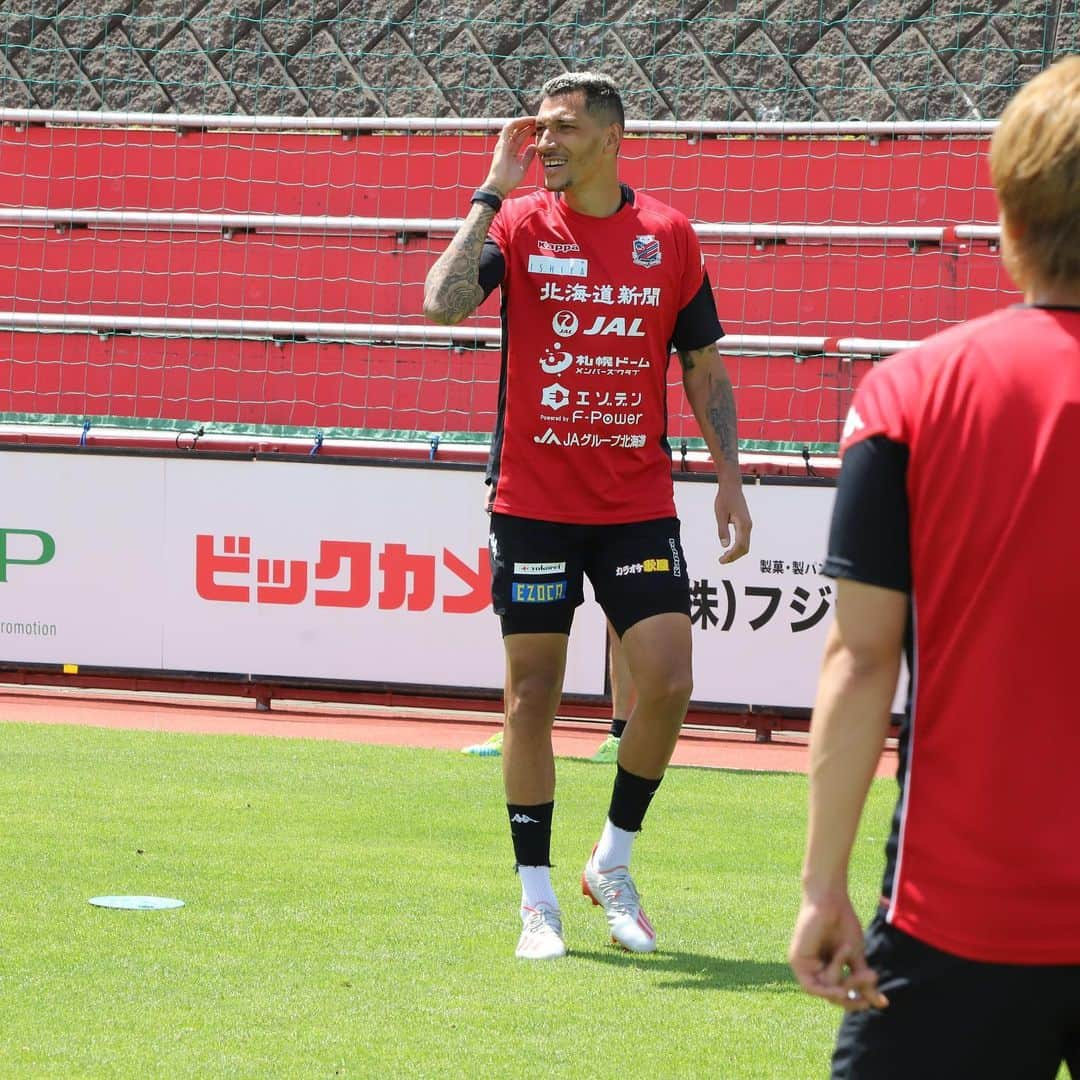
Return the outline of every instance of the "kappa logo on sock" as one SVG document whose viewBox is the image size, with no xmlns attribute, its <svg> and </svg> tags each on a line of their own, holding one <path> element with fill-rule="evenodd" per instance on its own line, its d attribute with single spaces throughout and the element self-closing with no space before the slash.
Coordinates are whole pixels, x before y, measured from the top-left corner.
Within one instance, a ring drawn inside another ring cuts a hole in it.
<svg viewBox="0 0 1080 1080">
<path fill-rule="evenodd" d="M 516 813 L 509 819 L 513 823 L 528 823 L 539 824 L 538 819 L 534 819 L 523 813 Z"/>
</svg>

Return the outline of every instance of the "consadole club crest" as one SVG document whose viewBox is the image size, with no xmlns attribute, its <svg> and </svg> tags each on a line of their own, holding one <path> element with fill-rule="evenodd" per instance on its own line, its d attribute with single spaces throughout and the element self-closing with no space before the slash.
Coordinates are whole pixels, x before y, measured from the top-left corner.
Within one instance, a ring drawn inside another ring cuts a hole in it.
<svg viewBox="0 0 1080 1080">
<path fill-rule="evenodd" d="M 651 268 L 659 265 L 661 261 L 661 251 L 659 242 L 655 236 L 650 234 L 634 237 L 632 259 L 634 264 L 647 268 Z"/>
</svg>

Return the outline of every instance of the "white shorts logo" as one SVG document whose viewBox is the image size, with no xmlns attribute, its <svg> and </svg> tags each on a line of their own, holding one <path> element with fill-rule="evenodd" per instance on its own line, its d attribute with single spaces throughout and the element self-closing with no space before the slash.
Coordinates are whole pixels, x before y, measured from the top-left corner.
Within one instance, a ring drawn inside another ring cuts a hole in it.
<svg viewBox="0 0 1080 1080">
<path fill-rule="evenodd" d="M 514 563 L 513 570 L 514 575 L 531 576 L 566 573 L 566 562 L 558 562 L 556 563 Z"/>
</svg>

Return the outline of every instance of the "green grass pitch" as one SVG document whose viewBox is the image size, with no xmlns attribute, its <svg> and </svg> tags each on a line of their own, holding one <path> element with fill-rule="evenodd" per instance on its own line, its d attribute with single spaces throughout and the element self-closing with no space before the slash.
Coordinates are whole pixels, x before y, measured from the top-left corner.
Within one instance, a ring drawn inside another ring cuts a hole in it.
<svg viewBox="0 0 1080 1080">
<path fill-rule="evenodd" d="M 0 727 L 0 788 L 5 872 L 0 934 L 0 1076 L 17 1077 L 259 1077 L 693 1077 L 804 1080 L 825 1075 L 839 1013 L 797 991 L 784 958 L 796 905 L 807 792 L 803 776 L 686 769 L 670 770 L 635 848 L 635 875 L 658 934 L 658 953 L 634 958 L 609 945 L 602 914 L 579 895 L 579 872 L 604 819 L 612 767 L 560 760 L 552 860 L 570 956 L 551 963 L 515 961 L 519 896 L 501 791 L 500 762 L 451 753 L 284 739 L 186 735 L 2 723 Z M 876 898 L 895 784 L 877 781 L 855 851 L 852 875 L 859 910 L 868 914 Z M 155 894 L 182 898 L 184 909 L 158 912 L 103 910 L 86 903 L 100 894 Z"/>
</svg>

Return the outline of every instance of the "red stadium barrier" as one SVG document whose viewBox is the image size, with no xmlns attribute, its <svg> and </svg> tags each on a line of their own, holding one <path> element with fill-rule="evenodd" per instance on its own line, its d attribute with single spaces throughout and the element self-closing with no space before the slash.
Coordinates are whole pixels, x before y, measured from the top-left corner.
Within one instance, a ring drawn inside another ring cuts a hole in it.
<svg viewBox="0 0 1080 1080">
<path fill-rule="evenodd" d="M 219 423 L 490 433 L 494 421 L 498 351 L 379 345 L 17 333 L 0 335 L 0 412 L 76 414 Z M 495 141 L 488 135 L 334 135 L 0 126 L 0 206 L 75 209 L 445 218 L 461 215 Z M 175 228 L 53 228 L 0 226 L 0 306 L 21 311 L 264 320 L 420 323 L 423 278 L 447 237 L 272 231 L 226 233 Z M 984 163 L 985 142 L 977 140 L 711 139 L 651 138 L 625 140 L 622 171 L 629 184 L 658 194 L 701 222 L 921 225 L 995 221 L 996 211 Z M 953 233 L 946 244 L 925 246 L 879 241 L 759 243 L 704 238 L 703 245 L 722 320 L 729 333 L 913 339 L 1000 305 L 1014 295 L 987 245 L 957 242 Z M 744 439 L 833 443 L 861 361 L 740 356 L 731 361 Z M 672 439 L 697 433 L 673 374 Z M 491 297 L 475 317 L 482 325 L 497 326 L 498 296 Z"/>
<path fill-rule="evenodd" d="M 0 331 L 0 360 L 7 375 L 0 396 L 7 412 L 24 414 L 91 415 L 222 425 L 280 425 L 305 428 L 427 431 L 433 414 L 446 418 L 446 429 L 489 436 L 495 421 L 499 352 L 495 349 L 464 349 L 286 341 L 278 343 L 233 339 L 199 340 L 128 335 L 32 334 Z M 737 356 L 730 360 L 740 418 L 740 436 L 747 440 L 837 442 L 848 396 L 868 362 L 818 356 L 796 363 L 782 356 Z M 670 370 L 670 440 L 699 437 L 673 363 Z"/>
<path fill-rule="evenodd" d="M 78 127 L 0 127 L 0 205 L 222 212 L 451 218 L 463 213 L 466 197 L 484 177 L 492 135 L 351 135 L 113 129 Z M 944 225 L 957 222 L 996 222 L 997 210 L 986 168 L 984 140 L 696 139 L 653 137 L 625 140 L 620 171 L 627 183 L 660 196 L 699 221 Z"/>
</svg>

